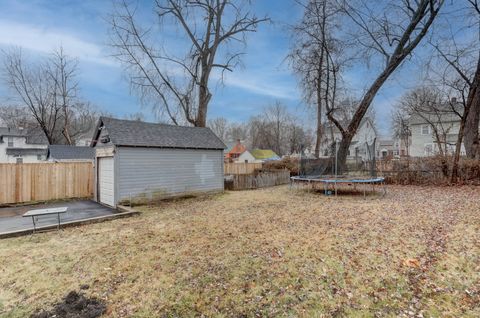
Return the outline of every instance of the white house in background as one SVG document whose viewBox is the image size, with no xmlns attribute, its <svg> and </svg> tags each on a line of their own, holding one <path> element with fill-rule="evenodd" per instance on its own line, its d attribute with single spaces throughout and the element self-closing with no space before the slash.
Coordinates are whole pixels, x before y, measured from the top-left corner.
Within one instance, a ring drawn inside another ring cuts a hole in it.
<svg viewBox="0 0 480 318">
<path fill-rule="evenodd" d="M 367 160 L 376 154 L 369 154 L 367 146 L 372 146 L 378 135 L 373 119 L 369 117 L 365 117 L 361 122 L 356 134 L 353 138 L 349 148 L 348 158 L 351 159 L 359 158 L 365 160 Z M 331 136 L 333 128 L 333 135 L 335 140 L 341 141 L 342 136 L 338 128 L 330 122 L 329 124 L 324 126 L 323 133 L 326 138 L 323 140 L 321 148 L 321 155 L 325 155 L 328 156 L 331 151 L 333 143 Z M 347 126 L 345 122 L 343 126 Z"/>
<path fill-rule="evenodd" d="M 409 149 L 410 156 L 417 157 L 422 157 L 431 156 L 439 153 L 439 144 L 438 139 L 435 135 L 433 127 L 436 127 L 439 134 L 440 142 L 442 149 L 446 149 L 447 154 L 453 154 L 454 152 L 460 126 L 460 118 L 452 112 L 446 112 L 442 114 L 420 115 L 412 115 L 409 121 L 409 127 L 411 134 L 411 141 Z M 461 149 L 461 155 L 465 155 L 465 149 L 462 142 Z"/>
<path fill-rule="evenodd" d="M 248 150 L 247 150 L 240 155 L 236 161 L 238 163 L 263 163 L 263 162 L 279 160 L 281 159 L 273 150 L 269 149 L 254 149 L 250 151 Z"/>
<path fill-rule="evenodd" d="M 376 157 L 379 159 L 388 159 L 404 157 L 408 155 L 407 146 L 404 141 L 403 141 L 398 138 L 392 138 L 394 139 L 386 138 L 377 139 L 376 146 Z"/>
<path fill-rule="evenodd" d="M 5 127 L 0 127 L 0 163 L 34 163 L 44 161 L 46 161 L 48 144 L 46 137 L 40 130 L 34 129 L 21 129 Z"/>
<path fill-rule="evenodd" d="M 393 139 L 382 138 L 382 139 L 377 140 L 376 149 L 376 157 L 380 159 L 388 159 L 393 158 L 394 155 L 395 143 Z"/>
<path fill-rule="evenodd" d="M 236 161 L 234 162 L 241 163 L 260 163 L 263 161 L 257 159 L 252 155 L 250 151 L 246 150 L 236 159 Z"/>
</svg>

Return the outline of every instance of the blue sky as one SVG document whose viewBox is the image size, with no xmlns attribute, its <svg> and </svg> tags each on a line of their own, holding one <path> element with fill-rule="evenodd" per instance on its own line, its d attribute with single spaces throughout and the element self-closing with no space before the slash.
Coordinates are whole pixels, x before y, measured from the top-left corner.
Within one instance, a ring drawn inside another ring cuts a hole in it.
<svg viewBox="0 0 480 318">
<path fill-rule="evenodd" d="M 6 48 L 10 46 L 21 46 L 29 56 L 36 56 L 49 53 L 61 44 L 69 55 L 78 58 L 80 67 L 79 75 L 81 95 L 102 109 L 122 118 L 126 114 L 142 111 L 151 119 L 149 108 L 142 108 L 138 99 L 131 94 L 126 75 L 119 64 L 110 56 L 111 52 L 108 47 L 108 25 L 105 20 L 112 7 L 111 1 L 87 0 L 83 1 L 39 0 L 20 1 L 2 0 L 0 4 L 0 48 Z M 306 111 L 297 86 L 297 80 L 290 70 L 285 59 L 291 45 L 291 40 L 287 25 L 296 23 L 300 19 L 302 12 L 293 0 L 256 0 L 253 10 L 259 18 L 268 14 L 273 23 L 261 25 L 257 33 L 249 34 L 242 67 L 228 74 L 223 85 L 215 85 L 208 118 L 222 116 L 232 121 L 245 121 L 251 116 L 261 112 L 263 107 L 273 103 L 278 100 L 288 106 L 291 111 L 301 118 L 301 123 L 308 127 L 314 124 L 313 116 Z M 377 115 L 377 124 L 382 134 L 387 134 L 389 130 L 391 107 L 406 88 L 413 87 L 417 78 L 410 67 L 395 75 L 386 85 L 374 101 L 374 105 Z M 360 66 L 349 71 L 345 77 L 350 87 L 355 87 L 355 93 L 360 94 L 378 72 Z M 0 101 L 8 98 L 8 91 L 0 85 Z M 146 0 L 141 4 L 147 8 L 152 5 Z"/>
</svg>

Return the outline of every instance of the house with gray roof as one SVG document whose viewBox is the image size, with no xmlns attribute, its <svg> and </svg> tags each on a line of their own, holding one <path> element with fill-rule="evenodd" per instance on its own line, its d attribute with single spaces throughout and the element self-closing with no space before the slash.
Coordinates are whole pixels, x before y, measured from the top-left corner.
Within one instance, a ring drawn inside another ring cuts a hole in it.
<svg viewBox="0 0 480 318">
<path fill-rule="evenodd" d="M 47 152 L 48 142 L 43 132 L 38 129 L 23 129 L 7 127 L 0 127 L 0 163 L 35 163 L 45 161 L 47 156 Z"/>
<path fill-rule="evenodd" d="M 98 121 L 96 130 L 92 139 L 91 147 L 95 149 L 96 189 L 94 195 L 96 200 L 103 204 L 115 207 L 119 204 L 126 204 L 140 202 L 147 202 L 174 196 L 182 196 L 202 193 L 223 191 L 223 153 L 225 145 L 209 128 L 197 127 L 188 127 L 102 117 Z"/>
<path fill-rule="evenodd" d="M 93 161 L 95 152 L 94 148 L 87 146 L 60 145 L 49 145 L 48 150 L 48 161 L 57 162 L 70 162 L 89 161 Z"/>
</svg>

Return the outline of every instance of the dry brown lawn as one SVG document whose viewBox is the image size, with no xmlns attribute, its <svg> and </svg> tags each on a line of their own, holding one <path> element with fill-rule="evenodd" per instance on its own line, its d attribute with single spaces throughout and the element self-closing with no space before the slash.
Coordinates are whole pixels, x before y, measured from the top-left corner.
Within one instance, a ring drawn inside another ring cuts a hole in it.
<svg viewBox="0 0 480 318">
<path fill-rule="evenodd" d="M 153 207 L 138 207 L 144 213 L 137 217 L 0 241 L 0 312 L 5 317 L 24 317 L 41 308 L 48 309 L 70 292 L 87 283 L 86 295 L 103 299 L 108 306 L 107 317 L 256 317 L 260 316 L 309 317 L 396 317 L 400 316 L 431 317 L 480 317 L 480 187 L 390 187 L 386 197 L 341 196 L 334 198 L 281 186 L 262 190 L 232 192 L 205 198 L 165 202 Z"/>
</svg>

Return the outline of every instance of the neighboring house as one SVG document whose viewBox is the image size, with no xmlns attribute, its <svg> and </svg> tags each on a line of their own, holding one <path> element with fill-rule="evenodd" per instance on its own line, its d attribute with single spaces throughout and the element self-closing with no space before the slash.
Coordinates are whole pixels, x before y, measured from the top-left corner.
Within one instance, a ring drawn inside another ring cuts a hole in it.
<svg viewBox="0 0 480 318">
<path fill-rule="evenodd" d="M 87 146 L 82 146 L 60 145 L 49 145 L 48 148 L 48 158 L 47 156 L 48 161 L 59 162 L 70 162 L 75 161 L 73 162 L 84 161 L 93 161 L 95 152 L 94 148 Z"/>
<path fill-rule="evenodd" d="M 260 163 L 273 160 L 278 160 L 282 159 L 273 151 L 268 149 L 267 150 L 263 149 L 255 149 L 251 151 L 246 150 L 242 153 L 235 162 L 240 163 Z"/>
<path fill-rule="evenodd" d="M 277 160 L 278 160 L 282 159 L 272 150 L 268 149 L 255 149 L 251 151 L 252 156 L 257 160 L 261 161 L 262 162 Z"/>
<path fill-rule="evenodd" d="M 376 150 L 376 157 L 380 159 L 392 159 L 394 156 L 394 148 L 395 150 L 394 144 L 395 144 L 393 139 L 381 139 L 377 141 Z"/>
<path fill-rule="evenodd" d="M 225 160 L 231 162 L 236 161 L 240 156 L 242 154 L 247 150 L 246 146 L 242 144 L 240 139 L 237 139 L 236 144 L 235 144 L 228 148 L 226 152 L 225 153 Z"/>
<path fill-rule="evenodd" d="M 164 198 L 174 196 L 188 195 L 207 192 L 219 192 L 224 190 L 223 152 L 225 145 L 209 128 L 195 127 L 187 127 L 101 117 L 98 124 L 91 146 L 95 148 L 96 179 L 94 196 L 97 201 L 113 207 L 130 202 L 139 202 Z"/>
<path fill-rule="evenodd" d="M 45 161 L 47 156 L 47 152 L 48 142 L 44 134 L 39 129 L 20 129 L 16 128 L 0 127 L 0 163 L 35 163 Z"/>
<path fill-rule="evenodd" d="M 262 161 L 255 158 L 250 151 L 246 150 L 234 161 L 237 163 L 261 163 Z"/>
<path fill-rule="evenodd" d="M 439 114 L 422 114 L 422 116 L 414 113 L 409 120 L 409 129 L 411 133 L 411 139 L 409 149 L 410 156 L 419 157 L 431 156 L 439 153 L 439 144 L 447 154 L 453 154 L 454 152 L 460 126 L 460 118 L 452 112 L 447 112 Z M 462 142 L 461 149 L 461 155 L 465 155 L 465 149 Z M 438 139 L 434 131 L 434 126 L 438 133 Z"/>
<path fill-rule="evenodd" d="M 353 138 L 349 148 L 348 159 L 353 159 L 358 158 L 366 161 L 376 154 L 370 154 L 366 145 L 372 146 L 378 135 L 374 122 L 370 117 L 365 117 L 361 122 L 357 131 L 357 132 Z M 342 139 L 342 135 L 336 126 L 332 123 L 329 123 L 323 127 L 323 133 L 325 137 L 322 141 L 320 154 L 327 156 L 332 153 L 333 146 L 332 146 L 335 141 L 340 142 Z M 332 129 L 333 131 L 333 136 L 334 140 L 332 142 Z M 345 127 L 348 123 L 343 123 Z"/>
</svg>

